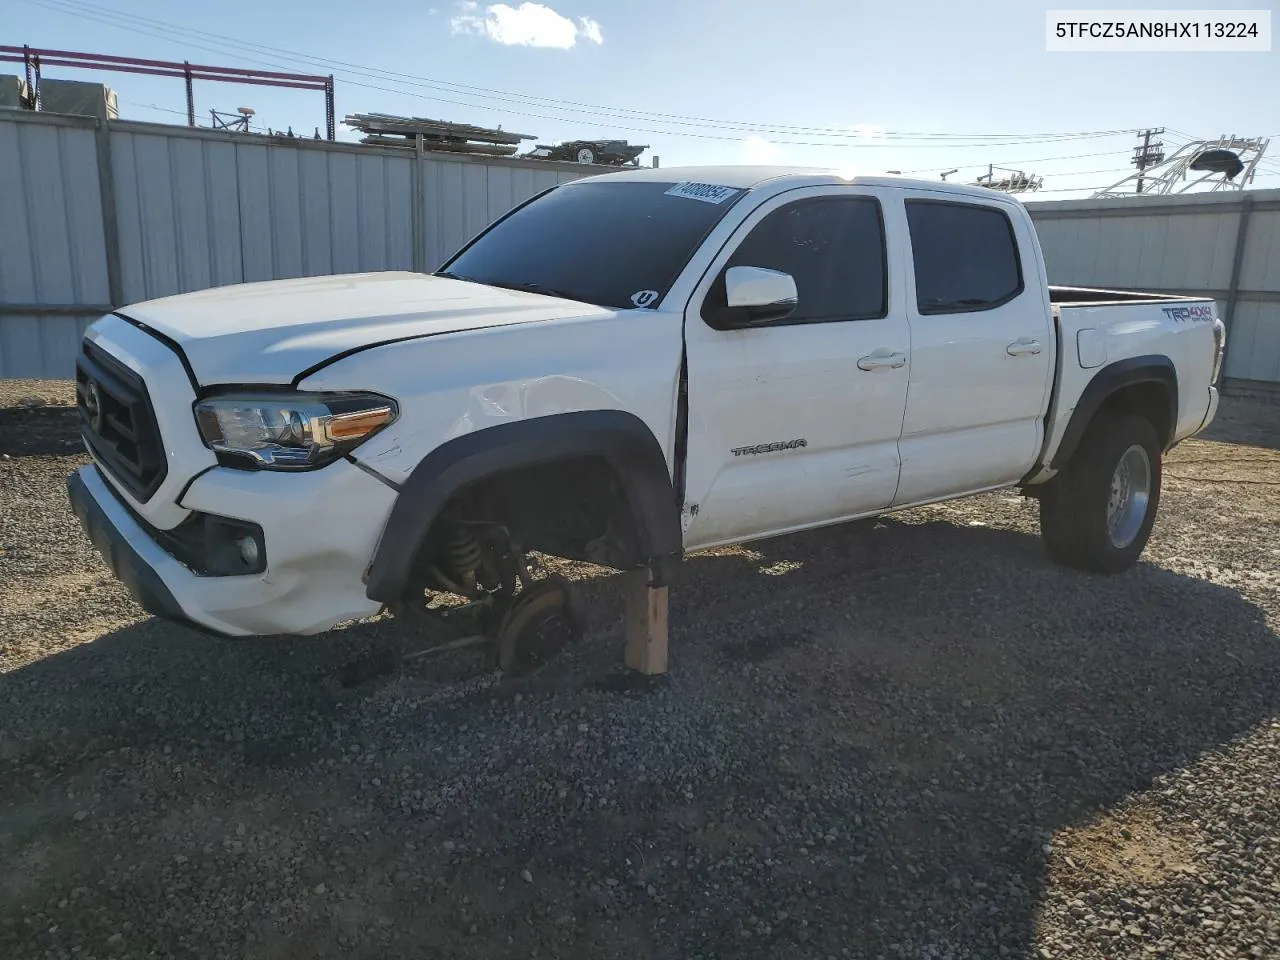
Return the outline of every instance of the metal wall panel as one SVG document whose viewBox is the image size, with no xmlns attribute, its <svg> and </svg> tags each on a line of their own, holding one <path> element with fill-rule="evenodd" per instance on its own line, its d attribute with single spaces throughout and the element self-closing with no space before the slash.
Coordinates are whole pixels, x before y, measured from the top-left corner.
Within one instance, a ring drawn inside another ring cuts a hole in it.
<svg viewBox="0 0 1280 960">
<path fill-rule="evenodd" d="M 1054 219 L 1039 216 L 1036 223 L 1052 284 L 1066 284 L 1165 288 L 1226 289 L 1230 280 L 1237 228 L 1238 213 Z"/>
<path fill-rule="evenodd" d="M 0 116 L 0 177 L 21 189 L 0 188 L 0 377 L 67 375 L 82 327 L 111 306 L 241 281 L 388 269 L 433 269 L 494 219 L 547 187 L 603 171 L 576 165 L 387 150 L 301 139 L 255 138 L 187 128 L 15 111 Z M 1229 377 L 1280 382 L 1280 191 L 1252 191 L 1246 245 L 1237 259 L 1243 195 L 1232 193 L 1028 204 L 1043 245 L 1051 283 L 1201 292 L 1218 299 L 1232 325 L 1226 371 Z"/>
<path fill-rule="evenodd" d="M 1240 287 L 1245 290 L 1280 290 L 1280 210 L 1253 211 L 1250 217 L 1243 261 L 1241 266 Z"/>
<path fill-rule="evenodd" d="M 128 303 L 245 281 L 395 269 L 434 268 L 481 229 L 520 202 L 553 185 L 602 171 L 569 164 L 410 152 L 302 139 L 261 138 L 164 125 L 13 111 L 0 116 L 0 172 L 6 184 L 23 184 L 22 189 L 0 189 L 0 377 L 68 376 L 83 328 L 103 312 Z"/>
<path fill-rule="evenodd" d="M 1214 297 L 1229 326 L 1228 349 L 1223 375 L 1229 379 L 1280 383 L 1280 190 L 1142 198 L 1028 203 L 1044 252 L 1051 283 L 1184 292 Z M 1237 258 L 1236 246 L 1242 232 L 1242 218 L 1246 218 L 1243 247 Z"/>
<path fill-rule="evenodd" d="M 100 195 L 93 124 L 16 123 L 0 121 L 0 304 L 106 304 L 109 298 Z"/>
<path fill-rule="evenodd" d="M 29 377 L 70 377 L 82 330 L 110 303 L 94 122 L 82 119 L 42 117 L 33 122 L 0 122 L 0 378 Z M 89 304 L 94 308 L 79 316 L 57 309 Z"/>
<path fill-rule="evenodd" d="M 227 284 L 344 272 L 409 269 L 412 263 L 411 157 L 380 152 L 330 151 L 312 142 L 247 141 L 174 131 L 159 133 L 118 130 L 113 132 L 112 159 L 116 187 L 124 299 L 131 302 Z"/>
<path fill-rule="evenodd" d="M 1242 300 L 1237 306 L 1233 316 L 1227 357 L 1223 369 L 1224 376 L 1235 379 L 1280 383 L 1280 303 L 1259 301 Z"/>
<path fill-rule="evenodd" d="M 74 364 L 84 330 L 102 314 L 80 315 L 39 315 L 0 313 L 0 379 L 71 379 L 74 375 Z"/>
</svg>

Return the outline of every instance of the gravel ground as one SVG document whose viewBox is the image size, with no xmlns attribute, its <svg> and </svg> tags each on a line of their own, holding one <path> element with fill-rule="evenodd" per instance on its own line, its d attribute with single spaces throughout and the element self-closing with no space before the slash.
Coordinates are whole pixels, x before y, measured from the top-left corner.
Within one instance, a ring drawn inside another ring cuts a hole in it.
<svg viewBox="0 0 1280 960">
<path fill-rule="evenodd" d="M 693 558 L 672 593 L 671 674 L 650 681 L 621 672 L 620 598 L 611 578 L 580 570 L 595 624 L 586 640 L 530 681 L 498 681 L 478 653 L 464 653 L 351 688 L 337 682 L 343 665 L 388 634 L 387 621 L 360 623 L 311 639 L 214 640 L 143 616 L 94 555 L 65 504 L 64 476 L 81 462 L 66 383 L 3 382 L 0 393 L 0 957 L 361 957 L 962 958 L 1280 957 L 1280 406 L 1228 398 L 1212 433 L 1171 453 L 1161 516 L 1143 565 L 1116 579 L 1060 571 L 1042 556 L 1032 503 L 1002 493 Z"/>
</svg>

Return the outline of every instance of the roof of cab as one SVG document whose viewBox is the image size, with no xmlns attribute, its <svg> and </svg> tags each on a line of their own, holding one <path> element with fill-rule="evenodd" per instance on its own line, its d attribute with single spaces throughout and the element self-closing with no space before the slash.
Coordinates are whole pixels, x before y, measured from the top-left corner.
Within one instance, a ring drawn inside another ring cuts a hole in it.
<svg viewBox="0 0 1280 960">
<path fill-rule="evenodd" d="M 625 168 L 617 172 L 587 177 L 572 183 L 583 183 L 605 179 L 621 181 L 660 182 L 672 183 L 693 182 L 750 190 L 767 183 L 776 186 L 776 181 L 787 181 L 794 186 L 813 186 L 833 184 L 850 184 L 914 188 L 979 197 L 989 200 L 994 198 L 1011 199 L 1009 195 L 983 187 L 933 180 L 922 180 L 890 174 L 862 175 L 834 168 L 785 166 L 721 165 L 659 168 Z"/>
</svg>

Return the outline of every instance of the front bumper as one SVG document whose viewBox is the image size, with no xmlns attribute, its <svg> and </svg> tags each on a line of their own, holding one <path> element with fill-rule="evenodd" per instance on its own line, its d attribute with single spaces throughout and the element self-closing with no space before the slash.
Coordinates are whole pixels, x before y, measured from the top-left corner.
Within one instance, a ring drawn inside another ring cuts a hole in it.
<svg viewBox="0 0 1280 960">
<path fill-rule="evenodd" d="M 97 493 L 113 497 L 96 475 L 97 467 L 86 467 L 68 477 L 68 493 L 72 508 L 87 534 L 113 573 L 146 611 L 157 617 L 174 621 L 208 632 L 220 633 L 189 619 L 153 566 L 143 556 L 135 538 L 131 540 L 128 531 L 117 526 L 90 487 L 95 482 L 101 488 Z"/>
<path fill-rule="evenodd" d="M 76 515 L 113 572 L 149 613 L 223 636 L 317 633 L 341 622 L 376 613 L 381 605 L 366 598 L 363 576 L 394 502 L 395 492 L 344 460 L 308 473 L 274 473 L 215 468 L 198 475 L 182 497 L 182 508 L 259 524 L 266 542 L 267 570 L 257 575 L 203 576 L 167 552 L 106 481 L 97 465 L 85 466 L 68 479 L 68 493 Z"/>
</svg>

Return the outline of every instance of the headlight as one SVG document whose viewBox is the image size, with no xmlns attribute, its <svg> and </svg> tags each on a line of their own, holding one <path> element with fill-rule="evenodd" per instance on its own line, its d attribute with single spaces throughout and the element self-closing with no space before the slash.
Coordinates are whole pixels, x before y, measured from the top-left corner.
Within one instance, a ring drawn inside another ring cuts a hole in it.
<svg viewBox="0 0 1280 960">
<path fill-rule="evenodd" d="M 216 452 L 246 459 L 251 465 L 269 469 L 304 469 L 321 466 L 340 457 L 397 419 L 395 402 L 374 394 L 332 394 L 264 393 L 219 395 L 197 403 L 194 411 L 204 442 Z"/>
</svg>

